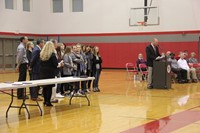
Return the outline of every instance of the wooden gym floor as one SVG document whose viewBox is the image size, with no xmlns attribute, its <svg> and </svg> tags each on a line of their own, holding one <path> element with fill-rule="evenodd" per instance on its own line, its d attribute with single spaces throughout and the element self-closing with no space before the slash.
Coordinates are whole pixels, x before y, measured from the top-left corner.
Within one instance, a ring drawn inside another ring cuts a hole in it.
<svg viewBox="0 0 200 133">
<path fill-rule="evenodd" d="M 74 98 L 71 105 L 68 104 L 69 98 L 60 99 L 58 103 L 54 104 L 54 107 L 43 107 L 42 102 L 39 102 L 45 115 L 41 116 L 37 107 L 28 107 L 31 115 L 31 119 L 28 119 L 25 111 L 23 110 L 21 115 L 18 115 L 18 109 L 11 109 L 7 120 L 5 117 L 6 110 L 10 102 L 10 96 L 5 94 L 0 93 L 0 133 L 55 133 L 111 133 L 116 133 L 120 132 L 127 133 L 166 133 L 170 132 L 177 133 L 200 133 L 200 83 L 177 84 L 177 83 L 171 85 L 173 89 L 165 90 L 154 89 L 150 90 L 146 89 L 146 82 L 142 81 L 131 81 L 125 80 L 126 74 L 126 70 L 103 70 L 100 80 L 100 86 L 101 92 L 97 93 L 91 92 L 88 96 L 91 101 L 91 106 L 87 106 L 87 101 L 82 98 Z M 0 82 L 11 81 L 17 81 L 18 74 L 14 73 L 6 73 L 4 74 L 0 74 Z M 14 104 L 20 105 L 21 101 L 15 98 Z M 33 102 L 27 99 L 27 102 L 33 103 Z"/>
</svg>

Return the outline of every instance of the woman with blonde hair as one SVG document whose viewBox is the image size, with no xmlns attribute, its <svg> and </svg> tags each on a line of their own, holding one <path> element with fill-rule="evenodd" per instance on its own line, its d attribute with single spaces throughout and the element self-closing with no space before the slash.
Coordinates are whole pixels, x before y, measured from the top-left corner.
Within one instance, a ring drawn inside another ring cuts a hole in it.
<svg viewBox="0 0 200 133">
<path fill-rule="evenodd" d="M 32 77 L 31 68 L 30 67 L 32 55 L 32 51 L 34 46 L 33 42 L 30 41 L 26 43 L 28 44 L 25 46 L 27 46 L 26 50 L 26 54 L 28 61 L 28 68 L 30 79 L 31 81 Z"/>
<path fill-rule="evenodd" d="M 93 73 L 95 77 L 95 79 L 93 83 L 93 92 L 100 92 L 99 85 L 99 79 L 102 68 L 101 66 L 102 62 L 102 61 L 99 51 L 99 47 L 95 46 L 94 48 L 94 52 L 93 55 L 94 53 L 93 60 L 93 67 L 92 65 L 93 69 Z"/>
<path fill-rule="evenodd" d="M 48 41 L 44 46 L 40 54 L 41 64 L 40 62 L 41 66 L 41 69 L 40 78 L 43 79 L 55 78 L 55 72 L 57 68 L 58 64 L 57 58 L 56 57 L 54 44 L 50 41 Z M 43 87 L 44 103 L 45 106 L 53 106 L 50 101 L 52 93 L 52 87 L 55 85 L 46 85 L 44 86 Z"/>
</svg>

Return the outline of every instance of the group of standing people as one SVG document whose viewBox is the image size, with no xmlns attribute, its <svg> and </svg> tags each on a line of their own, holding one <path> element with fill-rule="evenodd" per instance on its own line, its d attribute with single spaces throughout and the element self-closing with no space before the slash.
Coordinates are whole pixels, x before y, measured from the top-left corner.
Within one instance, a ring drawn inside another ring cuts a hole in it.
<svg viewBox="0 0 200 133">
<path fill-rule="evenodd" d="M 57 96 L 63 97 L 63 96 L 67 90 L 69 95 L 75 91 L 75 95 L 81 95 L 90 91 L 91 86 L 92 88 L 93 92 L 100 92 L 99 85 L 99 79 L 102 68 L 101 66 L 102 62 L 101 55 L 100 57 L 99 47 L 84 46 L 80 44 L 78 44 L 71 46 L 66 46 L 62 43 L 58 43 L 57 40 L 52 40 L 45 42 L 41 39 L 37 40 L 37 44 L 35 47 L 32 42 L 29 42 L 27 37 L 25 36 L 20 38 L 20 43 L 17 49 L 16 69 L 19 73 L 19 77 L 18 81 L 26 81 L 27 71 L 29 71 L 30 80 L 47 79 L 52 78 L 67 77 L 71 76 L 80 77 L 95 76 L 92 87 L 90 81 L 77 82 L 73 84 L 66 83 L 54 85 L 46 85 L 41 87 L 43 88 L 44 104 L 46 106 L 52 106 L 51 102 L 58 101 L 54 98 Z M 30 96 L 33 101 L 42 101 L 42 99 L 38 97 L 40 87 L 30 87 Z M 28 95 L 24 94 L 24 89 L 22 88 L 17 90 L 17 95 L 18 99 L 24 99 L 24 98 L 28 99 Z M 53 87 L 57 90 L 52 90 Z"/>
</svg>

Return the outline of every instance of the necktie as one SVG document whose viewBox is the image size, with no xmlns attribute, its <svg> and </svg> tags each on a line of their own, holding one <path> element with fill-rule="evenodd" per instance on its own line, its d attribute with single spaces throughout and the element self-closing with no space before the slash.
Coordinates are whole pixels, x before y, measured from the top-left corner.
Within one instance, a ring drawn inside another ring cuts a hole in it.
<svg viewBox="0 0 200 133">
<path fill-rule="evenodd" d="M 156 55 L 156 47 L 154 45 L 153 48 Z"/>
</svg>

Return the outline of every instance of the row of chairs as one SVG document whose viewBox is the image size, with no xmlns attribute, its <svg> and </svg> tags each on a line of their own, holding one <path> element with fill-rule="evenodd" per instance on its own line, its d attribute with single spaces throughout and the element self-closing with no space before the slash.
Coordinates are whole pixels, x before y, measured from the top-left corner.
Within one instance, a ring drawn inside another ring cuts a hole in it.
<svg viewBox="0 0 200 133">
<path fill-rule="evenodd" d="M 126 79 L 133 80 L 131 79 L 136 79 L 133 77 L 139 77 L 137 76 L 141 77 L 144 76 L 144 79 L 147 79 L 148 72 L 146 64 L 139 64 L 139 69 L 136 65 L 135 63 L 135 65 L 132 63 L 126 63 L 126 68 L 127 74 Z"/>
</svg>

